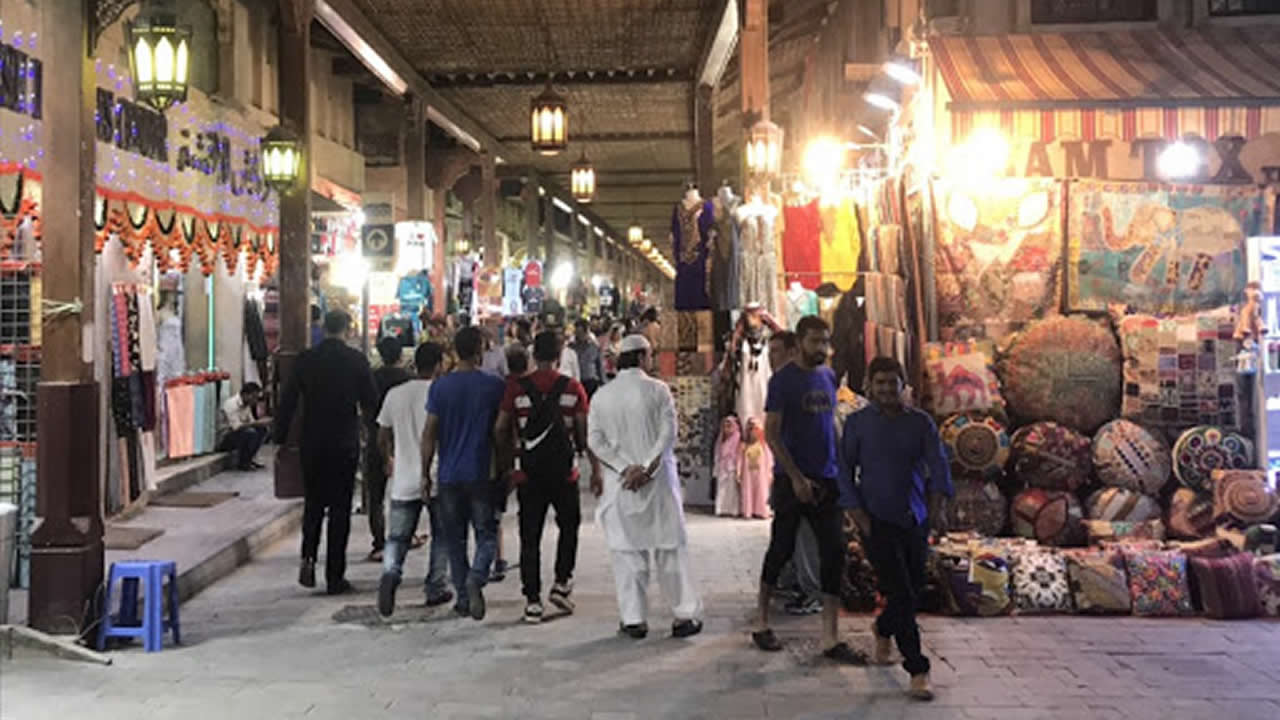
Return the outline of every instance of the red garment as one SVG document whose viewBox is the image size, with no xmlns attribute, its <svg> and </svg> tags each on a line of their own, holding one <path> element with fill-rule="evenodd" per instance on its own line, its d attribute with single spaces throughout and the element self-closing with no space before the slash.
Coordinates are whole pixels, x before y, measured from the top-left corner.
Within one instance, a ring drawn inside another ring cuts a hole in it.
<svg viewBox="0 0 1280 720">
<path fill-rule="evenodd" d="M 783 238 L 783 269 L 787 276 L 787 281 L 799 281 L 806 289 L 816 289 L 821 282 L 821 245 L 822 221 L 817 198 L 807 204 L 799 206 L 787 206 L 783 208 L 785 227 Z"/>
<path fill-rule="evenodd" d="M 526 394 L 518 376 L 508 376 L 505 392 L 500 409 L 514 417 L 517 430 L 522 432 L 532 409 L 532 403 Z M 577 414 L 586 414 L 589 409 L 589 400 L 583 385 L 578 381 L 570 378 L 563 393 L 557 400 L 562 411 L 566 429 L 572 439 Z M 561 374 L 555 370 L 536 370 L 527 376 L 540 393 L 545 394 L 551 391 Z M 575 467 L 571 471 L 570 482 L 577 482 L 579 478 L 579 470 Z M 524 482 L 524 473 L 519 470 L 519 461 L 517 457 L 517 484 Z"/>
<path fill-rule="evenodd" d="M 535 260 L 531 260 L 524 266 L 524 286 L 531 288 L 536 288 L 541 286 L 542 282 L 542 264 Z"/>
</svg>

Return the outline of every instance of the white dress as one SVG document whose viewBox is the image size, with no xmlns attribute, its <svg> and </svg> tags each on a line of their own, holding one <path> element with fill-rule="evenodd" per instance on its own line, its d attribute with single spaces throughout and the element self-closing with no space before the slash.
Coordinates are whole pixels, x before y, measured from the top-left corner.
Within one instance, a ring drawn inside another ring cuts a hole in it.
<svg viewBox="0 0 1280 720">
<path fill-rule="evenodd" d="M 762 337 L 760 344 L 760 352 L 753 356 L 749 340 L 744 339 L 739 351 L 739 388 L 735 405 L 735 413 L 743 424 L 754 418 L 763 419 L 765 414 L 765 405 L 769 378 L 772 373 L 768 358 L 767 343 Z"/>
</svg>

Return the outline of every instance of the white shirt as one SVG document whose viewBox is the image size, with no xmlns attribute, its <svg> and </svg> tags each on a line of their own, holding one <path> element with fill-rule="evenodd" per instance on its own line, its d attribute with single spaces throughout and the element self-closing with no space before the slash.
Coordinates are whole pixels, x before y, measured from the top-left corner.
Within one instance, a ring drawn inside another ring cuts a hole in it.
<svg viewBox="0 0 1280 720">
<path fill-rule="evenodd" d="M 392 429 L 394 440 L 393 452 L 394 464 L 388 495 L 394 501 L 422 500 L 421 440 L 427 417 L 426 403 L 432 380 L 412 379 L 391 389 L 386 396 L 377 420 L 379 426 Z M 432 475 L 434 479 L 438 459 L 432 457 Z M 432 497 L 436 495 L 436 483 L 432 483 Z"/>
<path fill-rule="evenodd" d="M 581 380 L 581 375 L 577 352 L 567 342 L 563 347 L 558 369 L 562 374 L 567 375 L 576 380 Z"/>
<path fill-rule="evenodd" d="M 495 346 L 485 352 L 482 358 L 481 370 L 487 373 L 504 380 L 509 373 L 507 364 L 505 347 L 501 346 Z"/>
<path fill-rule="evenodd" d="M 255 419 L 251 408 L 244 403 L 241 395 L 237 393 L 224 401 L 222 405 L 222 411 L 226 419 L 228 429 L 233 431 L 254 423 Z"/>
<path fill-rule="evenodd" d="M 683 546 L 687 542 L 682 504 L 682 493 L 674 455 L 677 425 L 674 401 L 668 386 L 635 367 L 620 372 L 615 380 L 603 385 L 597 392 L 590 406 L 588 423 L 589 447 L 602 463 L 604 490 L 597 512 L 597 520 L 603 528 L 610 550 L 637 550 L 672 549 Z M 659 454 L 663 456 L 652 482 L 635 491 L 622 489 L 620 472 L 630 465 L 647 466 Z"/>
</svg>

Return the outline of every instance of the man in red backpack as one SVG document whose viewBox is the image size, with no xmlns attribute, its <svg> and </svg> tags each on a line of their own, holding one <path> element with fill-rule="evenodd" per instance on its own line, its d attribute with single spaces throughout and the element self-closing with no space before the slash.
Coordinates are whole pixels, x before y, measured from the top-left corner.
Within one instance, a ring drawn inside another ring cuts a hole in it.
<svg viewBox="0 0 1280 720">
<path fill-rule="evenodd" d="M 530 623 L 540 623 L 545 612 L 541 603 L 540 544 L 548 508 L 554 508 L 559 531 L 555 568 L 555 582 L 547 599 L 564 613 L 573 613 L 572 579 L 576 558 L 581 511 L 576 456 L 585 452 L 588 397 L 580 382 L 556 370 L 563 348 L 560 335 L 546 330 L 533 339 L 533 356 L 537 369 L 530 374 L 509 380 L 495 429 L 503 468 L 513 467 L 512 448 L 520 465 L 509 474 L 517 489 L 521 545 L 520 565 L 523 590 L 527 603 L 523 619 Z M 599 472 L 593 457 L 592 484 L 598 482 Z"/>
</svg>

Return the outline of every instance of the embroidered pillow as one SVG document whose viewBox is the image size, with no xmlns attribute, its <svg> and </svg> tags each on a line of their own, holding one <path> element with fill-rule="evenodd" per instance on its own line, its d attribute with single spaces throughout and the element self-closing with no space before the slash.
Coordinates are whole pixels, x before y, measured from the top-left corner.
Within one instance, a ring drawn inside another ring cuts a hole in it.
<svg viewBox="0 0 1280 720">
<path fill-rule="evenodd" d="M 1093 463 L 1099 479 L 1105 485 L 1138 491 L 1150 495 L 1157 495 L 1168 481 L 1171 474 L 1171 461 L 1169 447 L 1163 439 L 1131 421 L 1120 419 L 1108 423 L 1101 428 L 1093 440 Z"/>
<path fill-rule="evenodd" d="M 1046 421 L 1033 423 L 1020 429 L 1013 435 L 1008 470 L 1019 487 L 1037 487 L 1049 490 L 1063 490 L 1074 491 L 1089 484 L 1092 462 L 1092 452 L 1089 438 L 1060 424 Z"/>
<path fill-rule="evenodd" d="M 1010 590 L 1010 569 L 1008 556 L 995 550 L 983 548 L 974 550 L 969 568 L 969 579 L 979 587 L 980 593 L 977 604 L 977 614 L 986 617 L 1011 614 L 1014 605 Z"/>
<path fill-rule="evenodd" d="M 1254 557 L 1254 571 L 1257 591 L 1262 612 L 1268 617 L 1280 617 L 1280 554 L 1272 554 Z"/>
<path fill-rule="evenodd" d="M 1008 501 L 1001 493 L 996 483 L 965 477 L 956 477 L 955 482 L 955 497 L 945 505 L 950 528 L 957 531 L 972 530 L 987 536 L 997 535 L 1004 529 L 1008 514 Z"/>
<path fill-rule="evenodd" d="M 1121 552 L 1112 550 L 1067 551 L 1066 558 L 1070 590 L 1075 607 L 1079 612 L 1091 614 L 1130 613 L 1132 603 L 1129 591 L 1124 559 Z"/>
<path fill-rule="evenodd" d="M 951 416 L 939 426 L 939 433 L 950 461 L 957 474 L 963 474 L 991 480 L 999 480 L 1009 455 L 1010 439 L 1004 425 L 991 416 L 976 412 Z"/>
<path fill-rule="evenodd" d="M 1107 325 L 1079 316 L 1056 316 L 1033 322 L 1014 340 L 1001 366 L 1005 393 L 1011 415 L 1026 421 L 1051 420 L 1083 433 L 1091 434 L 1117 414 L 1121 391 L 1121 353 L 1114 334 Z"/>
<path fill-rule="evenodd" d="M 1166 538 L 1163 524 L 1160 519 L 1140 522 L 1088 520 L 1082 521 L 1090 545 L 1112 541 L 1122 541 L 1145 540 L 1162 541 Z"/>
<path fill-rule="evenodd" d="M 1134 614 L 1142 616 L 1176 616 L 1193 614 L 1187 575 L 1187 561 L 1185 556 L 1175 551 L 1139 551 L 1125 553 L 1125 559 Z"/>
<path fill-rule="evenodd" d="M 1212 499 L 1189 488 L 1181 487 L 1175 491 L 1170 501 L 1167 525 L 1170 536 L 1185 539 L 1198 539 L 1211 535 L 1214 527 L 1214 517 Z"/>
<path fill-rule="evenodd" d="M 1275 517 L 1280 508 L 1280 500 L 1268 485 L 1265 470 L 1219 470 L 1212 471 L 1214 520 L 1218 522 L 1231 521 L 1244 525 L 1264 523 Z"/>
<path fill-rule="evenodd" d="M 1261 611 L 1254 571 L 1254 556 L 1246 553 L 1239 553 L 1224 557 L 1193 557 L 1189 560 L 1200 602 L 1206 616 L 1218 619 L 1235 619 L 1257 617 Z"/>
<path fill-rule="evenodd" d="M 921 407 L 939 417 L 975 411 L 982 412 L 994 411 L 998 415 L 1003 416 L 1004 401 L 1000 394 L 999 381 L 992 365 L 995 347 L 988 341 L 971 340 L 961 342 L 927 343 L 923 350 L 925 361 L 925 385 Z"/>
<path fill-rule="evenodd" d="M 981 592 L 981 587 L 970 579 L 971 555 L 965 550 L 938 550 L 933 555 L 933 563 L 939 578 L 948 614 L 959 616 L 978 616 L 978 605 Z"/>
<path fill-rule="evenodd" d="M 1138 522 L 1160 518 L 1163 514 L 1156 499 L 1133 490 L 1116 487 L 1109 487 L 1096 491 L 1090 495 L 1086 503 L 1088 518 L 1096 520 Z"/>
<path fill-rule="evenodd" d="M 1071 612 L 1071 596 L 1065 559 L 1060 553 L 1039 551 L 1022 553 L 1014 556 L 1013 575 L 1013 586 L 1016 608 L 1020 614 Z"/>
</svg>

